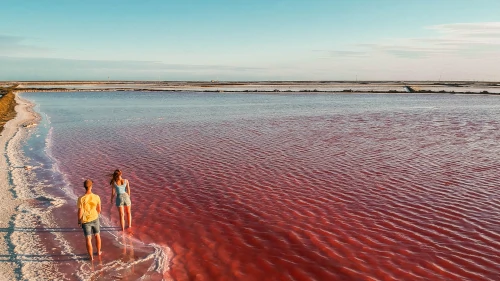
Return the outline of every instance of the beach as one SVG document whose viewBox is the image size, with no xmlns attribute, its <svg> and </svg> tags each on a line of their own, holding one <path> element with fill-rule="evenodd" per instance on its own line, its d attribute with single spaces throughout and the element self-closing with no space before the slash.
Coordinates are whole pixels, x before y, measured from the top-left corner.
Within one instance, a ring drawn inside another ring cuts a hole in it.
<svg viewBox="0 0 500 281">
<path fill-rule="evenodd" d="M 16 200 L 11 192 L 9 166 L 7 162 L 5 149 L 4 150 L 0 157 L 0 193 L 4 201 L 0 206 L 0 225 L 3 230 L 1 234 L 0 252 L 5 262 L 0 263 L 0 278 L 3 280 L 16 280 L 14 269 L 16 268 L 15 260 L 11 258 L 13 253 L 13 248 L 10 235 L 12 231 L 11 221 L 16 212 L 16 210 L 20 203 L 20 200 Z M 6 123 L 0 137 L 0 144 L 4 149 L 6 146 L 7 142 L 16 134 L 21 124 L 29 118 L 26 110 L 23 110 L 25 113 L 23 117 L 22 114 L 18 114 L 16 118 Z"/>
<path fill-rule="evenodd" d="M 405 280 L 494 280 L 499 271 L 494 218 L 500 204 L 494 186 L 497 181 L 498 99 L 496 95 L 457 95 L 402 93 L 290 93 L 233 93 L 129 91 L 30 92 L 18 94 L 17 117 L 7 123 L 1 137 L 7 150 L 4 156 L 6 184 L 2 190 L 13 205 L 2 205 L 3 255 L 10 261 L 2 264 L 1 274 L 8 280 L 116 280 L 265 280 L 354 280 L 363 278 Z M 104 256 L 92 263 L 87 259 L 81 229 L 76 226 L 74 201 L 83 191 L 81 186 L 84 178 L 92 178 L 103 205 L 101 224 Z M 121 234 L 115 205 L 109 203 L 109 172 L 120 167 L 132 186 L 133 228 Z"/>
<path fill-rule="evenodd" d="M 30 129 L 22 126 L 35 121 L 37 117 L 32 110 L 32 104 L 16 96 L 16 117 L 5 124 L 0 139 L 0 144 L 5 149 L 0 158 L 1 181 L 0 192 L 5 201 L 1 204 L 0 222 L 2 230 L 1 252 L 4 260 L 1 264 L 0 277 L 4 280 L 19 280 L 21 276 L 27 280 L 35 280 L 55 278 L 59 276 L 54 269 L 54 265 L 47 261 L 45 257 L 46 253 L 43 246 L 42 237 L 32 230 L 39 226 L 38 222 L 43 219 L 43 211 L 37 209 L 33 203 L 38 199 L 35 192 L 29 188 L 30 171 L 24 168 L 25 164 L 20 151 L 20 142 L 26 138 Z"/>
<path fill-rule="evenodd" d="M 500 19 L 500 1 L 374 1 L 367 0 L 351 1 L 166 1 L 10 1 L 1 6 L 0 29 L 0 133 L 0 207 L 0 281 L 109 281 L 500 281 Z"/>
</svg>

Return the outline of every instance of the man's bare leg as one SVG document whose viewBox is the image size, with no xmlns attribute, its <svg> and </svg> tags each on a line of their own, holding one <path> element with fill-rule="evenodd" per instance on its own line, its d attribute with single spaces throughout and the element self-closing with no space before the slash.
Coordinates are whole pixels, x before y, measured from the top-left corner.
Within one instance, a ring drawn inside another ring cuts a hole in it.
<svg viewBox="0 0 500 281">
<path fill-rule="evenodd" d="M 89 235 L 87 236 L 86 237 L 86 246 L 88 254 L 89 254 L 90 260 L 93 260 L 93 256 L 92 241 L 92 237 L 93 236 Z"/>
<path fill-rule="evenodd" d="M 98 256 L 100 256 L 102 254 L 101 249 L 101 240 L 99 232 L 98 234 L 95 234 L 96 241 L 97 255 Z"/>
</svg>

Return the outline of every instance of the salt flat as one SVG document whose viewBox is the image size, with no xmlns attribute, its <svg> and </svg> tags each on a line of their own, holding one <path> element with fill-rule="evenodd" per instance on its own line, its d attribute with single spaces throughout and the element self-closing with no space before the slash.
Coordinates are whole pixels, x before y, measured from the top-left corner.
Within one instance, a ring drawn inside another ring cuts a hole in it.
<svg viewBox="0 0 500 281">
<path fill-rule="evenodd" d="M 489 93 L 500 94 L 500 83 L 496 82 L 454 81 L 261 81 L 257 82 L 251 81 L 136 81 L 28 81 L 22 82 L 12 81 L 3 83 L 3 85 L 18 84 L 18 88 L 27 91 L 86 91 L 90 90 L 97 91 L 178 91 L 225 92 L 354 92 L 359 93 L 368 92 L 385 93 L 389 92 L 404 93 L 409 91 L 407 87 L 411 87 L 411 91 L 425 93 Z"/>
</svg>

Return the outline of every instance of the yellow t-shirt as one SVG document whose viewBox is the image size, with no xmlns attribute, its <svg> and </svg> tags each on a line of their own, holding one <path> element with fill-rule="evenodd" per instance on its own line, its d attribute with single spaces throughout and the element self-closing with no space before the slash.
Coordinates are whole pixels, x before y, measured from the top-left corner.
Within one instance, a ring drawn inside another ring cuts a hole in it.
<svg viewBox="0 0 500 281">
<path fill-rule="evenodd" d="M 97 195 L 92 193 L 90 194 L 86 194 L 78 198 L 77 205 L 77 207 L 83 209 L 83 216 L 81 222 L 82 223 L 86 223 L 97 219 L 98 218 L 97 205 L 101 204 L 100 197 Z"/>
</svg>

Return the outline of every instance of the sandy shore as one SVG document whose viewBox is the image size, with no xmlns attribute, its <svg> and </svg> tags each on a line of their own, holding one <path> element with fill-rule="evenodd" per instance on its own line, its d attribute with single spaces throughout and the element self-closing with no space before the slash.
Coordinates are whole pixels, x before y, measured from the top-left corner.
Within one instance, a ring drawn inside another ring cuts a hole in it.
<svg viewBox="0 0 500 281">
<path fill-rule="evenodd" d="M 0 156 L 0 196 L 4 199 L 0 207 L 0 227 L 2 230 L 0 234 L 0 254 L 2 257 L 2 261 L 0 264 L 0 280 L 15 280 L 17 267 L 16 262 L 12 257 L 14 251 L 12 241 L 12 228 L 13 218 L 17 212 L 17 209 L 21 202 L 13 193 L 13 187 L 11 186 L 10 171 L 10 166 L 7 162 L 7 158 L 6 149 L 8 141 L 12 139 L 17 132 L 22 123 L 32 118 L 26 109 L 20 109 L 21 107 L 25 107 L 27 105 L 18 105 L 15 111 L 20 111 L 25 113 L 18 114 L 13 120 L 8 121 L 5 125 L 0 137 L 0 144 L 3 150 Z"/>
<path fill-rule="evenodd" d="M 31 206 L 33 201 L 37 198 L 35 193 L 29 188 L 30 170 L 24 169 L 25 163 L 21 151 L 21 142 L 30 134 L 30 128 L 22 126 L 35 121 L 37 117 L 32 110 L 33 105 L 16 95 L 17 106 L 15 107 L 16 117 L 6 123 L 0 137 L 0 145 L 4 148 L 0 160 L 0 196 L 4 199 L 0 207 L 0 226 L 2 230 L 0 237 L 0 254 L 4 260 L 0 265 L 0 280 L 40 280 L 46 278 L 51 279 L 60 277 L 57 272 L 53 263 L 47 261 L 46 254 L 40 238 L 35 229 L 43 214 Z"/>
</svg>

